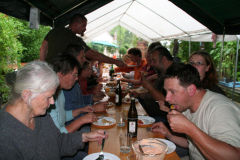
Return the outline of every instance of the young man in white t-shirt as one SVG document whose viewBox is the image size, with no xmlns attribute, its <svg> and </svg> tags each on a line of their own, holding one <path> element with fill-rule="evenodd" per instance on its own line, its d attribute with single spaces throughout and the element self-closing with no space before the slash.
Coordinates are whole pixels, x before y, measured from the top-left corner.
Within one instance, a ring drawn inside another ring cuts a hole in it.
<svg viewBox="0 0 240 160">
<path fill-rule="evenodd" d="M 174 105 L 175 110 L 170 111 L 167 117 L 171 128 L 173 132 L 169 131 L 162 122 L 157 123 L 152 126 L 153 132 L 163 134 L 165 137 L 181 147 L 189 148 L 189 153 L 190 159 L 224 159 L 228 160 L 239 159 L 240 155 L 240 107 L 224 96 L 202 88 L 200 77 L 197 70 L 192 65 L 178 64 L 172 64 L 166 71 L 164 77 L 164 88 L 167 92 L 166 99 L 170 104 Z M 186 138 L 177 136 L 172 132 L 182 133 L 186 135 Z"/>
</svg>

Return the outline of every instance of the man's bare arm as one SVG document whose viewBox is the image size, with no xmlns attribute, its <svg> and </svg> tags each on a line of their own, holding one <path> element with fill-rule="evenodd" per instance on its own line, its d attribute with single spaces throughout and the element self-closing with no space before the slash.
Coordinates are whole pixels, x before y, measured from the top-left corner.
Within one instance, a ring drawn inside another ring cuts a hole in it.
<svg viewBox="0 0 240 160">
<path fill-rule="evenodd" d="M 140 85 L 141 84 L 141 80 L 140 79 L 134 80 L 133 79 L 121 78 L 120 81 L 131 83 L 134 85 Z"/>
<path fill-rule="evenodd" d="M 40 48 L 40 56 L 39 56 L 41 61 L 44 61 L 46 57 L 48 48 L 48 42 L 45 40 L 44 39 Z"/>
<path fill-rule="evenodd" d="M 162 93 L 162 92 L 159 91 L 153 87 L 151 83 L 147 80 L 146 79 L 142 79 L 142 86 L 148 90 L 148 91 L 151 95 L 156 101 L 163 100 L 164 102 L 165 98 L 163 94 Z"/>
<path fill-rule="evenodd" d="M 199 128 L 194 125 L 195 126 L 192 126 L 189 133 L 188 134 L 202 153 L 203 153 L 207 160 L 208 159 L 216 159 L 227 160 L 231 159 L 232 160 L 239 159 L 240 155 L 240 148 L 235 147 L 224 142 L 211 137 L 205 133 L 200 130 Z"/>
<path fill-rule="evenodd" d="M 201 130 L 185 116 L 181 113 L 177 111 L 173 110 L 169 112 L 167 117 L 168 119 L 169 124 L 173 132 L 182 133 L 188 135 L 193 142 L 194 144 L 206 158 L 207 159 L 218 159 L 225 160 L 232 159 L 230 160 L 239 159 L 240 155 L 240 148 L 236 147 L 235 147 L 224 142 L 214 138 L 205 133 Z"/>
<path fill-rule="evenodd" d="M 89 49 L 85 54 L 86 57 L 92 59 L 96 60 L 103 63 L 115 64 L 119 67 L 123 67 L 127 65 L 123 62 L 123 61 L 115 59 L 109 57 L 104 55 L 104 54 L 98 52 L 91 49 Z"/>
</svg>

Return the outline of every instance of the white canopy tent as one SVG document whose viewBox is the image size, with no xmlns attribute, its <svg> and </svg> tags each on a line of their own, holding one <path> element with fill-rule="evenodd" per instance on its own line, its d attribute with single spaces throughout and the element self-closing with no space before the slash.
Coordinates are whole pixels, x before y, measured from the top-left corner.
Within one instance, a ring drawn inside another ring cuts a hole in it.
<svg viewBox="0 0 240 160">
<path fill-rule="evenodd" d="M 85 16 L 88 19 L 87 30 L 84 38 L 86 42 L 91 40 L 95 37 L 105 32 L 110 30 L 116 26 L 120 25 L 127 29 L 138 36 L 149 42 L 158 41 L 166 39 L 170 39 L 175 38 L 181 36 L 189 36 L 193 34 L 210 32 L 210 30 L 190 16 L 185 12 L 167 0 L 115 0 Z"/>
<path fill-rule="evenodd" d="M 174 39 L 189 41 L 189 47 L 191 42 L 191 41 L 206 42 L 212 41 L 212 32 L 206 27 L 193 18 L 184 11 L 175 5 L 171 2 L 167 0 L 115 0 L 102 7 L 86 15 L 87 20 L 88 18 L 87 30 L 84 37 L 83 37 L 86 42 L 90 41 L 97 36 L 105 32 L 110 30 L 116 26 L 120 25 L 145 40 L 151 43 L 155 41 Z M 234 35 L 224 35 L 224 32 L 223 35 L 218 35 L 216 41 L 239 41 L 238 37 Z M 236 88 L 234 86 L 233 90 Z M 190 47 L 189 54 L 191 49 Z M 222 58 L 222 52 L 221 55 Z"/>
</svg>

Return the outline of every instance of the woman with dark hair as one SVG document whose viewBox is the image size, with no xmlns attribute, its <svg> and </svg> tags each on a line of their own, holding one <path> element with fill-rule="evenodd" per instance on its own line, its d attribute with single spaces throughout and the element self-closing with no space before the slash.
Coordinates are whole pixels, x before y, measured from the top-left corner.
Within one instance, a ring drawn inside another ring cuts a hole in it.
<svg viewBox="0 0 240 160">
<path fill-rule="evenodd" d="M 189 64 L 193 65 L 198 71 L 199 72 L 202 83 L 204 89 L 208 89 L 214 92 L 216 92 L 225 95 L 225 92 L 217 85 L 218 81 L 218 77 L 211 57 L 209 53 L 204 51 L 196 51 L 192 53 L 189 58 Z"/>
</svg>

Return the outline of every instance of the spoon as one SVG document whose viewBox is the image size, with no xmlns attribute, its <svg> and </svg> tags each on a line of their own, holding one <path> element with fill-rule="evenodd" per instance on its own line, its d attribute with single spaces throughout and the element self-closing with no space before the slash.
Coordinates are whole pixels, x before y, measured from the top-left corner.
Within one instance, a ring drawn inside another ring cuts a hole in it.
<svg viewBox="0 0 240 160">
<path fill-rule="evenodd" d="M 140 152 L 144 154 L 144 152 L 140 144 L 139 147 Z"/>
</svg>

